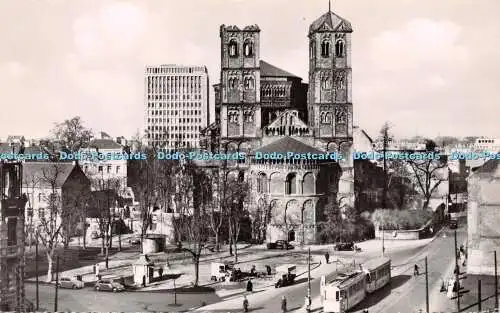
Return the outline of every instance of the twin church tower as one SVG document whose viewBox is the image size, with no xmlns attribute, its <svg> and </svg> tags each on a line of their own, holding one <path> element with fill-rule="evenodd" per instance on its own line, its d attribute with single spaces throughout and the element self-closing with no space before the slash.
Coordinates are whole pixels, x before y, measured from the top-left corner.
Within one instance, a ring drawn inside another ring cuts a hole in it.
<svg viewBox="0 0 500 313">
<path fill-rule="evenodd" d="M 330 9 L 311 24 L 308 31 L 309 45 L 309 84 L 302 83 L 302 79 L 261 59 L 263 52 L 260 43 L 260 28 L 256 25 L 242 27 L 221 25 L 220 29 L 221 55 L 221 68 L 220 83 L 215 86 L 215 123 L 208 127 L 209 136 L 218 142 L 210 149 L 226 153 L 239 151 L 251 156 L 257 152 L 270 153 L 321 153 L 338 152 L 344 156 L 345 160 L 324 162 L 316 160 L 257 160 L 250 158 L 235 165 L 234 169 L 240 176 L 251 181 L 255 207 L 270 205 L 272 218 L 265 238 L 269 241 L 282 239 L 310 243 L 316 241 L 316 232 L 329 191 L 325 189 L 335 185 L 337 194 L 347 205 L 354 205 L 354 180 L 352 159 L 353 129 L 351 48 L 352 27 L 350 23 L 333 12 Z"/>
</svg>

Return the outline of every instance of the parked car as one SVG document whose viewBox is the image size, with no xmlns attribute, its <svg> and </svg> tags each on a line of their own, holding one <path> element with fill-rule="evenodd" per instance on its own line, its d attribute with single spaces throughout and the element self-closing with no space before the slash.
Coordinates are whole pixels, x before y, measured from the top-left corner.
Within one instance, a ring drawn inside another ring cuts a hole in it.
<svg viewBox="0 0 500 313">
<path fill-rule="evenodd" d="M 61 277 L 63 278 L 60 278 L 58 285 L 60 288 L 75 289 L 81 289 L 85 286 L 84 285 L 83 281 L 80 281 L 78 280 L 65 277 Z"/>
<path fill-rule="evenodd" d="M 354 243 L 352 242 L 348 242 L 346 243 L 339 243 L 335 244 L 334 249 L 336 251 L 354 251 L 355 249 Z"/>
<path fill-rule="evenodd" d="M 293 245 L 289 244 L 287 241 L 283 240 L 279 240 L 273 243 L 268 243 L 267 245 L 267 249 L 276 249 L 289 250 L 294 248 Z"/>
<path fill-rule="evenodd" d="M 96 291 L 111 291 L 116 292 L 125 290 L 125 288 L 122 284 L 115 281 L 109 280 L 99 280 L 94 287 Z"/>
<path fill-rule="evenodd" d="M 452 229 L 457 229 L 458 227 L 458 221 L 456 220 L 450 220 L 449 223 L 449 228 Z"/>
<path fill-rule="evenodd" d="M 129 243 L 132 245 L 139 245 L 141 242 L 141 238 L 138 236 L 134 237 L 133 237 L 129 239 Z"/>
</svg>

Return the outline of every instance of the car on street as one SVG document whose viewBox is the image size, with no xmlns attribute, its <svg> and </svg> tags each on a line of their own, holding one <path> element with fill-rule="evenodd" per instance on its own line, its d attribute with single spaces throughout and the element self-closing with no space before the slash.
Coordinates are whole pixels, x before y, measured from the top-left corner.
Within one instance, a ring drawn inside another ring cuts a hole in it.
<svg viewBox="0 0 500 313">
<path fill-rule="evenodd" d="M 334 246 L 334 250 L 337 251 L 354 251 L 355 249 L 354 243 L 352 242 L 342 242 L 340 243 L 336 243 Z"/>
<path fill-rule="evenodd" d="M 97 281 L 97 282 L 94 288 L 97 291 L 110 291 L 115 292 L 124 291 L 125 289 L 124 285 L 115 281 L 111 280 L 103 280 L 105 279 Z"/>
<path fill-rule="evenodd" d="M 267 244 L 267 249 L 276 249 L 289 250 L 294 248 L 293 245 L 289 244 L 287 241 L 283 240 L 277 240 L 276 242 Z"/>
<path fill-rule="evenodd" d="M 139 245 L 141 243 L 141 239 L 140 236 L 136 236 L 134 237 L 133 237 L 129 239 L 129 243 L 132 245 Z"/>
<path fill-rule="evenodd" d="M 58 285 L 60 288 L 73 289 L 81 289 L 85 286 L 84 285 L 83 281 L 81 281 L 74 279 L 66 277 L 63 277 L 59 279 Z"/>
<path fill-rule="evenodd" d="M 448 225 L 450 229 L 457 229 L 458 227 L 458 221 L 456 220 L 450 220 Z"/>
<path fill-rule="evenodd" d="M 91 234 L 91 239 L 97 239 L 102 237 L 101 234 L 100 235 L 97 231 L 93 231 Z"/>
</svg>

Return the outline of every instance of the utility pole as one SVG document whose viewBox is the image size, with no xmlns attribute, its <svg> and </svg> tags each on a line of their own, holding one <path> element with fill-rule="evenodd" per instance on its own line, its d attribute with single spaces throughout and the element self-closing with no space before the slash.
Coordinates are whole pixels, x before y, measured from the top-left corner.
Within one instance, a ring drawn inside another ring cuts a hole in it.
<svg viewBox="0 0 500 313">
<path fill-rule="evenodd" d="M 454 245 L 455 265 L 455 277 L 457 289 L 457 312 L 460 312 L 460 280 L 459 282 L 460 269 L 458 263 L 457 244 L 457 231 L 455 228 L 454 235 Z"/>
<path fill-rule="evenodd" d="M 481 286 L 481 281 L 479 278 L 478 283 L 478 311 L 481 311 L 482 309 L 482 303 Z"/>
<path fill-rule="evenodd" d="M 38 259 L 38 235 L 39 237 L 38 230 L 36 232 L 35 252 L 35 262 L 36 280 L 36 309 L 38 312 L 39 306 L 39 278 Z"/>
<path fill-rule="evenodd" d="M 306 311 L 309 312 L 310 312 L 311 308 L 311 251 L 309 246 L 308 251 L 308 285 L 306 301 Z"/>
<path fill-rule="evenodd" d="M 54 312 L 57 312 L 58 310 L 58 296 L 59 278 L 59 256 L 58 254 L 56 261 L 56 275 L 55 292 L 54 308 Z"/>
<path fill-rule="evenodd" d="M 387 195 L 388 191 L 387 170 L 387 164 L 386 155 L 388 147 L 389 137 L 389 125 L 385 124 L 383 127 L 383 169 L 384 175 L 383 180 L 384 184 L 383 189 L 383 201 L 382 205 L 383 209 L 387 209 Z M 382 254 L 384 257 L 385 251 L 385 232 L 383 229 L 383 224 L 382 227 Z"/>
<path fill-rule="evenodd" d="M 429 306 L 429 288 L 428 283 L 429 285 L 428 278 L 428 268 L 427 255 L 425 258 L 425 272 L 426 290 L 426 313 L 430 313 Z"/>
<path fill-rule="evenodd" d="M 494 260 L 495 278 L 495 309 L 498 309 L 499 307 L 499 301 L 498 284 L 498 280 L 497 263 L 497 253 L 495 249 L 494 254 Z"/>
</svg>

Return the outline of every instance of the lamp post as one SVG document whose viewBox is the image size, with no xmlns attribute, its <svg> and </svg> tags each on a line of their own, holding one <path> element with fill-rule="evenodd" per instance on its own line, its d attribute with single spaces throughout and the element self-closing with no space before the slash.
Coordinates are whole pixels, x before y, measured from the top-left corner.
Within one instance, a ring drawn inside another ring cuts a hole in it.
<svg viewBox="0 0 500 313">
<path fill-rule="evenodd" d="M 306 304 L 305 302 L 306 311 L 309 312 L 311 311 L 311 251 L 309 246 L 308 251 L 308 282 L 307 295 L 305 300 Z"/>
</svg>

